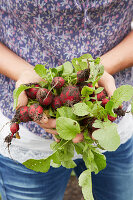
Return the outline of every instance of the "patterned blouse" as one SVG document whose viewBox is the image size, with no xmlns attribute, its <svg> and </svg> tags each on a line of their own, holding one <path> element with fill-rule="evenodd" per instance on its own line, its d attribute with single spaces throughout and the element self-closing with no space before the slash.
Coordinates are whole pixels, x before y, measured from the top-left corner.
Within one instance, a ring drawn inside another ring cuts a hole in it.
<svg viewBox="0 0 133 200">
<path fill-rule="evenodd" d="M 102 55 L 118 44 L 131 30 L 131 24 L 133 9 L 133 0 L 121 0 L 123 1 L 115 0 L 49 0 L 0 0 L 0 41 L 7 46 L 18 55 L 34 66 L 37 64 L 43 64 L 47 62 L 49 67 L 53 68 L 61 64 L 66 61 L 71 61 L 74 57 L 78 57 L 86 53 L 91 53 L 94 58 Z M 15 86 L 15 82 L 4 75 L 0 75 L 0 108 L 4 115 L 11 119 L 14 115 L 13 106 L 13 91 Z M 128 84 L 133 85 L 132 68 L 129 68 L 114 75 L 117 87 L 123 84 Z M 36 124 L 32 122 L 24 124 L 28 129 L 34 133 L 45 137 L 46 138 L 51 138 L 51 135 L 47 133 Z"/>
</svg>

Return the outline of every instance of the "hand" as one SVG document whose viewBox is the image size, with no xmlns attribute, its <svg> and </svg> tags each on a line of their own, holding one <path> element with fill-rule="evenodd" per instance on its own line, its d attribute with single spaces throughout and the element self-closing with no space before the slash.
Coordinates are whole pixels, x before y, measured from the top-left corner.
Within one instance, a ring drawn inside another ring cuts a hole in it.
<svg viewBox="0 0 133 200">
<path fill-rule="evenodd" d="M 104 70 L 104 74 L 103 75 L 98 82 L 98 85 L 102 87 L 104 87 L 105 91 L 106 91 L 109 97 L 111 97 L 116 89 L 115 82 L 115 81 L 112 75 L 111 75 L 105 71 Z M 79 134 L 77 134 L 76 138 L 73 139 L 73 142 L 76 143 L 83 141 L 83 134 L 81 133 Z M 94 140 L 94 137 L 92 135 L 88 133 L 93 140 Z"/>
<path fill-rule="evenodd" d="M 33 70 L 35 69 L 30 69 L 26 70 L 22 73 L 21 74 L 19 77 L 19 78 L 16 82 L 16 88 L 18 88 L 21 84 L 36 83 L 40 82 L 41 81 L 45 81 Z M 28 98 L 24 90 L 19 96 L 18 100 L 18 104 L 17 108 L 21 106 L 23 106 L 27 105 L 28 101 Z"/>
<path fill-rule="evenodd" d="M 16 84 L 16 88 L 17 88 L 22 84 L 32 83 L 36 83 L 41 81 L 45 81 L 39 77 L 41 76 L 38 76 L 34 70 L 35 69 L 30 69 L 29 71 L 29 69 L 25 71 L 20 75 L 19 80 L 17 80 Z M 53 134 L 53 136 L 58 133 L 57 132 L 56 130 L 53 130 L 53 128 L 56 128 L 56 120 L 54 119 L 48 119 L 46 115 L 44 113 L 44 116 L 43 116 L 41 121 L 36 121 L 37 124 L 41 126 L 40 127 L 44 128 L 46 132 Z M 24 90 L 19 96 L 18 100 L 18 104 L 17 109 L 21 106 L 23 106 L 27 105 L 28 101 L 28 98 Z M 57 140 L 55 141 L 58 141 L 55 137 L 53 137 Z"/>
</svg>

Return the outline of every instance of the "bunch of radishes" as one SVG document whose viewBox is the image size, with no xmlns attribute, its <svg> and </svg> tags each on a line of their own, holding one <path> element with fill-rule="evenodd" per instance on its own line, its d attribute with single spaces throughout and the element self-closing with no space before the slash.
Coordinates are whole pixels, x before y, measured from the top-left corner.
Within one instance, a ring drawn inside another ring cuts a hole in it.
<svg viewBox="0 0 133 200">
<path fill-rule="evenodd" d="M 35 85 L 31 88 L 26 90 L 25 91 L 29 99 L 34 100 L 38 101 L 37 102 L 32 104 L 29 106 L 23 106 L 19 107 L 16 112 L 14 117 L 11 122 L 10 129 L 11 133 L 10 135 L 6 137 L 6 141 L 11 142 L 12 139 L 18 131 L 19 129 L 19 122 L 37 121 L 42 119 L 43 114 L 44 110 L 49 108 L 50 107 L 54 110 L 64 105 L 71 106 L 80 101 L 81 100 L 80 96 L 80 85 L 66 85 L 65 87 L 65 80 L 61 77 L 54 77 L 51 83 L 51 89 L 49 90 L 46 88 L 42 87 L 38 84 L 32 84 L 32 86 Z M 86 70 L 82 70 L 77 72 L 77 83 L 86 81 L 89 77 L 89 71 L 88 69 Z M 56 95 L 51 91 L 54 90 L 52 89 L 57 90 L 58 95 Z"/>
<path fill-rule="evenodd" d="M 43 114 L 47 109 L 48 116 L 52 117 L 51 116 L 56 118 L 56 113 L 58 108 L 65 106 L 73 107 L 73 105 L 84 100 L 83 99 L 81 92 L 85 85 L 86 86 L 90 88 L 93 88 L 94 92 L 98 87 L 97 84 L 93 84 L 92 79 L 91 71 L 89 66 L 89 61 L 90 60 L 86 59 L 86 64 L 87 64 L 85 69 L 79 68 L 81 70 L 74 69 L 73 73 L 71 68 L 68 70 L 67 65 L 65 71 L 70 71 L 71 71 L 70 76 L 68 72 L 64 75 L 60 69 L 58 74 L 55 68 L 53 71 L 52 78 L 51 77 L 51 71 L 48 71 L 48 73 L 44 75 L 46 75 L 45 84 L 39 83 L 32 83 L 26 84 L 27 88 L 24 87 L 24 89 L 28 98 L 29 98 L 29 102 L 27 106 L 22 106 L 17 109 L 14 117 L 11 121 L 10 129 L 11 133 L 4 140 L 10 144 L 13 137 L 15 138 L 15 137 L 19 138 L 18 130 L 19 130 L 19 122 L 37 121 L 42 119 L 43 115 Z M 93 104 L 97 101 L 101 101 L 101 106 L 105 107 L 109 100 L 106 93 L 104 89 L 98 93 L 93 92 L 89 95 L 89 99 Z M 90 118 L 89 116 L 89 120 L 88 122 L 88 117 L 84 117 L 84 119 L 80 121 L 81 126 L 85 123 L 82 121 L 87 121 L 88 125 L 89 127 L 90 125 L 90 121 L 94 121 L 94 117 Z M 117 118 L 109 115 L 108 114 L 108 119 L 112 122 Z M 70 66 L 69 62 L 68 64 L 68 68 Z M 91 129 L 93 130 L 92 126 Z M 52 116 L 51 114 L 52 111 Z"/>
<path fill-rule="evenodd" d="M 59 143 L 53 142 L 51 148 L 54 153 L 47 158 L 38 160 L 30 159 L 23 163 L 26 167 L 35 171 L 46 172 L 48 171 L 51 165 L 57 167 L 61 166 L 68 168 L 74 168 L 75 164 L 73 161 L 74 151 L 81 155 L 85 163 L 87 169 L 79 176 L 79 183 L 82 188 L 85 199 L 93 199 L 91 191 L 87 189 L 90 193 L 86 193 L 86 185 L 88 189 L 92 184 L 90 177 L 86 182 L 86 176 L 91 177 L 91 171 L 97 173 L 106 167 L 106 162 L 105 156 L 97 149 L 99 149 L 110 151 L 115 151 L 120 144 L 120 138 L 117 132 L 117 126 L 113 123 L 117 117 L 124 116 L 125 112 L 121 106 L 124 101 L 130 101 L 133 97 L 133 87 L 126 85 L 116 89 L 112 97 L 108 97 L 106 92 L 103 87 L 98 87 L 98 81 L 102 76 L 104 72 L 104 68 L 100 63 L 100 58 L 93 59 L 90 54 L 86 54 L 78 58 L 74 58 L 71 63 L 68 61 L 57 67 L 48 69 L 43 65 L 36 65 L 34 69 L 37 74 L 44 80 L 38 83 L 30 83 L 22 85 L 14 90 L 13 97 L 14 95 L 14 109 L 17 108 L 18 98 L 21 92 L 24 90 L 28 98 L 28 105 L 19 107 L 16 111 L 15 114 L 10 124 L 10 129 L 11 133 L 4 139 L 8 144 L 8 149 L 13 138 L 19 138 L 19 124 L 22 122 L 26 123 L 30 121 L 38 122 L 44 117 L 56 119 L 56 129 L 59 135 L 57 137 L 60 141 Z M 73 143 L 73 139 L 82 132 L 83 140 L 79 143 Z"/>
</svg>

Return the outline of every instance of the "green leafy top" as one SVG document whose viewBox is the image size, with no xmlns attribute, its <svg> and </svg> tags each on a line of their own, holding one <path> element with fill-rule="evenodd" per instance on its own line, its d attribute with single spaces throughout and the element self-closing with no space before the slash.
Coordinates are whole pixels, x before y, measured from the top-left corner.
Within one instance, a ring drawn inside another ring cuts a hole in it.
<svg viewBox="0 0 133 200">
<path fill-rule="evenodd" d="M 111 100 L 114 104 L 113 103 L 113 108 L 118 108 L 124 101 L 128 101 L 131 100 L 132 96 L 133 98 L 133 87 L 130 85 L 123 85 L 121 86 L 115 90 L 113 96 L 112 95 Z"/>
<path fill-rule="evenodd" d="M 21 85 L 13 91 L 14 104 L 13 109 L 16 109 L 18 102 L 18 98 L 21 93 L 22 92 L 30 88 L 36 87 L 33 85 L 35 84 L 29 86 L 25 85 Z"/>
</svg>

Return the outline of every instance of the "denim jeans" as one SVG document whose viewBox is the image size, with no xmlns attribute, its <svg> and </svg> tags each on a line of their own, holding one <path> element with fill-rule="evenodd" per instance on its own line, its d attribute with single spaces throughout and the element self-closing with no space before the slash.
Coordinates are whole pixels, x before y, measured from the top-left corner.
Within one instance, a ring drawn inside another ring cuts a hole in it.
<svg viewBox="0 0 133 200">
<path fill-rule="evenodd" d="M 23 165 L 1 155 L 0 158 L 0 191 L 2 196 L 2 200 L 63 200 L 64 191 L 65 191 L 67 183 L 70 177 L 71 169 L 67 169 L 63 167 L 57 168 L 52 168 L 46 173 L 41 173 L 30 170 L 23 166 Z M 133 137 L 125 143 L 121 145 L 115 152 L 104 152 L 107 160 L 107 167 L 96 175 L 92 172 L 93 192 L 95 200 L 133 200 Z M 82 171 L 86 169 L 82 159 L 75 160 L 77 167 L 74 169 L 77 176 L 79 176 Z"/>
</svg>

